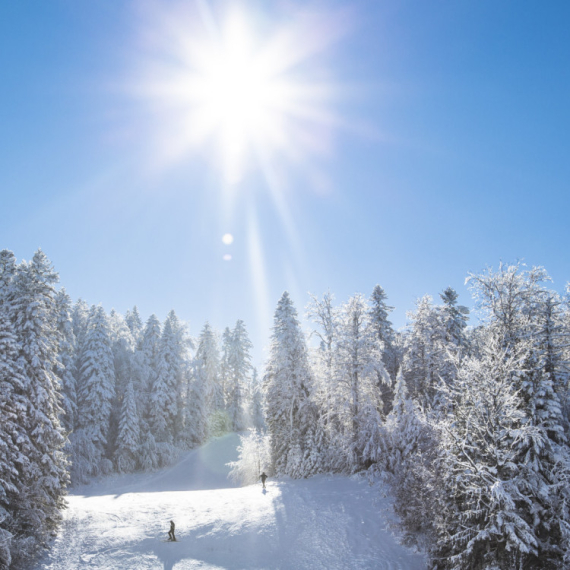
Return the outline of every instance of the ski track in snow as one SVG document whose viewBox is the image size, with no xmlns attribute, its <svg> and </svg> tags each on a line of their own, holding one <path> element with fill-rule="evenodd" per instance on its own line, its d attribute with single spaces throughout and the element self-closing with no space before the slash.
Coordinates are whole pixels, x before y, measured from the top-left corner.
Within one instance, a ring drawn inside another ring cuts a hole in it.
<svg viewBox="0 0 570 570">
<path fill-rule="evenodd" d="M 425 570 L 425 558 L 400 545 L 389 530 L 388 504 L 362 480 L 338 476 L 320 476 L 304 480 L 269 480 L 265 495 L 260 484 L 238 488 L 228 480 L 226 463 L 237 458 L 238 437 L 233 434 L 214 440 L 202 448 L 188 453 L 174 466 L 157 473 L 108 477 L 75 490 L 68 497 L 69 507 L 64 513 L 64 520 L 50 553 L 36 566 L 36 570 L 220 570 L 367 570 Z M 175 521 L 178 543 L 166 542 L 170 519 Z"/>
</svg>

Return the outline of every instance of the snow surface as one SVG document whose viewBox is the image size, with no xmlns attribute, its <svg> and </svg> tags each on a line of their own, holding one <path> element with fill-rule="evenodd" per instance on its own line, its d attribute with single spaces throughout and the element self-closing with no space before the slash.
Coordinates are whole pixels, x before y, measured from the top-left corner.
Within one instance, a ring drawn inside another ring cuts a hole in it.
<svg viewBox="0 0 570 570">
<path fill-rule="evenodd" d="M 68 497 L 69 507 L 64 513 L 64 521 L 49 555 L 37 566 L 35 570 L 122 570 L 157 569 L 172 570 L 195 569 L 309 570 L 388 569 L 417 570 L 426 568 L 425 558 L 398 544 L 389 528 L 388 502 L 360 479 L 337 476 L 320 476 L 304 480 L 269 480 L 266 493 L 262 492 L 261 484 L 238 488 L 227 477 L 227 462 L 237 459 L 238 435 L 232 434 L 214 440 L 205 446 L 184 455 L 176 465 L 160 472 L 109 477 L 76 489 Z M 177 543 L 166 542 L 170 519 L 176 523 Z"/>
</svg>

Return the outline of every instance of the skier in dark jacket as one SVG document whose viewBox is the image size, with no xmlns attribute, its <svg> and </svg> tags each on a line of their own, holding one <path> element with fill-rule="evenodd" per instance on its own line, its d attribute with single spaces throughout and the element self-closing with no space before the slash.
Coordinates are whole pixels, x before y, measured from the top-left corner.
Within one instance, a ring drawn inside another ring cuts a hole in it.
<svg viewBox="0 0 570 570">
<path fill-rule="evenodd" d="M 265 489 L 266 488 L 265 483 L 267 478 L 268 478 L 264 471 L 260 476 L 261 482 L 262 480 L 263 489 Z"/>
<path fill-rule="evenodd" d="M 172 541 L 176 541 L 175 532 L 175 523 L 172 521 L 170 521 L 170 529 L 168 533 L 169 539 L 167 540 Z"/>
</svg>

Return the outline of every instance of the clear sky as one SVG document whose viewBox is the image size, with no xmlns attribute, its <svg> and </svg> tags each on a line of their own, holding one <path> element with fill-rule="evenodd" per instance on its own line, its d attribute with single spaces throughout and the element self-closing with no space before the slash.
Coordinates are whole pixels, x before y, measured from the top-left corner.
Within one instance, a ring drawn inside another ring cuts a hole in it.
<svg viewBox="0 0 570 570">
<path fill-rule="evenodd" d="M 48 254 L 70 295 L 123 313 L 136 304 L 145 320 L 154 311 L 162 320 L 172 307 L 197 336 L 206 318 L 219 329 L 243 319 L 256 346 L 255 363 L 261 363 L 275 305 L 283 291 L 288 289 L 301 312 L 310 292 L 320 295 L 329 288 L 341 302 L 356 292 L 370 293 L 378 282 L 396 308 L 392 319 L 399 328 L 418 297 L 454 286 L 464 304 L 472 304 L 464 282 L 466 273 L 517 260 L 546 267 L 560 292 L 569 279 L 570 209 L 570 6 L 569 2 L 355 0 L 351 2 L 174 1 L 66 0 L 2 2 L 0 13 L 0 247 L 13 250 L 18 259 L 30 259 L 39 246 Z M 233 235 L 233 243 L 222 242 L 226 233 Z"/>
</svg>

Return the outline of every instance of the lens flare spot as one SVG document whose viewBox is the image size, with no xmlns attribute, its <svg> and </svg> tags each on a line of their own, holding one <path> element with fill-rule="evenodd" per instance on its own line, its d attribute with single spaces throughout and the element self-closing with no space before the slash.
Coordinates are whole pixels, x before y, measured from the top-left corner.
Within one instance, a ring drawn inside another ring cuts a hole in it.
<svg viewBox="0 0 570 570">
<path fill-rule="evenodd" d="M 226 254 L 223 256 L 223 260 L 226 261 L 231 261 L 232 259 L 232 258 L 231 254 Z"/>
</svg>

